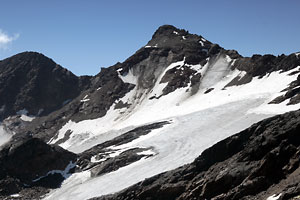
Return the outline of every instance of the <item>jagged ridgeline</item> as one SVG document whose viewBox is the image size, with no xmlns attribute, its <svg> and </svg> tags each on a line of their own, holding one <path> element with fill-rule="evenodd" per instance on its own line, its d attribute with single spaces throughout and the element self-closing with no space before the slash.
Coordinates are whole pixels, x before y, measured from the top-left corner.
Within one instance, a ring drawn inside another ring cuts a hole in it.
<svg viewBox="0 0 300 200">
<path fill-rule="evenodd" d="M 133 55 L 123 62 L 101 70 L 97 75 L 77 77 L 42 54 L 33 52 L 24 52 L 0 61 L 0 198 L 5 199 L 87 199 L 92 198 L 109 199 L 265 199 L 269 197 L 275 199 L 288 199 L 300 196 L 299 181 L 299 122 L 300 96 L 300 53 L 279 56 L 267 55 L 254 55 L 250 57 L 243 57 L 234 50 L 227 50 L 209 41 L 203 37 L 169 25 L 165 25 L 158 28 L 150 41 Z"/>
</svg>

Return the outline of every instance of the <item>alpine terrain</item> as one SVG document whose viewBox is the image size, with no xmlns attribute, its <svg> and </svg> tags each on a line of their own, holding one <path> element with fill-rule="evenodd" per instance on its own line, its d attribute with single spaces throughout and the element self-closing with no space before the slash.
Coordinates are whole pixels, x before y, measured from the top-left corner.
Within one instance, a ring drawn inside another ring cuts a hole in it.
<svg viewBox="0 0 300 200">
<path fill-rule="evenodd" d="M 42 54 L 34 52 L 24 52 L 0 61 L 0 199 L 15 199 L 76 200 L 92 199 L 97 200 L 185 200 L 224 199 L 228 200 L 249 199 L 279 200 L 300 198 L 300 53 L 276 56 L 272 55 L 254 55 L 250 57 L 244 57 L 234 50 L 227 50 L 199 36 L 170 25 L 162 25 L 153 35 L 151 40 L 125 61 L 101 70 L 97 75 L 78 77 Z"/>
</svg>

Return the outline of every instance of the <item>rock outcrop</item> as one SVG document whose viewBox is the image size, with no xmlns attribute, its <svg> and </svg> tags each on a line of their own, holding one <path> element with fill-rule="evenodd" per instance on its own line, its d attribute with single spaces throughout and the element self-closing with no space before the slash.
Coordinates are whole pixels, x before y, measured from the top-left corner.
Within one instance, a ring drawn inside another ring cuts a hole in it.
<svg viewBox="0 0 300 200">
<path fill-rule="evenodd" d="M 62 182 L 75 166 L 74 164 L 77 158 L 76 154 L 69 152 L 58 146 L 51 146 L 36 138 L 21 138 L 17 141 L 12 141 L 3 148 L 0 152 L 0 198 L 21 192 L 25 193 L 23 194 L 24 199 L 27 193 L 23 191 L 31 191 L 31 195 L 41 190 L 46 191 L 50 188 L 54 188 L 59 187 L 61 182 Z"/>
</svg>

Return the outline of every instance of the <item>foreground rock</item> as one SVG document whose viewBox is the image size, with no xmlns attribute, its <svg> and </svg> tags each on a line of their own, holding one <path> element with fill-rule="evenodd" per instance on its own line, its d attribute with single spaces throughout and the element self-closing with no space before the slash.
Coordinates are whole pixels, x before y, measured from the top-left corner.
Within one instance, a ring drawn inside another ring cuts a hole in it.
<svg viewBox="0 0 300 200">
<path fill-rule="evenodd" d="M 172 171 L 155 176 L 128 188 L 116 194 L 95 198 L 93 200 L 127 200 L 131 199 L 146 200 L 173 200 L 196 199 L 224 199 L 228 200 L 249 199 L 265 199 L 270 196 L 274 195 L 279 197 L 278 199 L 287 199 L 298 198 L 300 194 L 300 125 L 300 111 L 296 111 L 267 119 L 255 124 L 249 128 L 214 145 L 210 148 L 206 150 L 192 163 Z"/>
<path fill-rule="evenodd" d="M 11 142 L 2 149 L 0 153 L 0 199 L 13 194 L 18 193 L 22 194 L 22 199 L 30 198 L 34 199 L 44 193 L 50 188 L 54 188 L 59 187 L 61 182 L 65 179 L 75 165 L 73 164 L 76 160 L 76 155 L 65 150 L 57 146 L 51 146 L 36 138 L 27 139 Z"/>
</svg>

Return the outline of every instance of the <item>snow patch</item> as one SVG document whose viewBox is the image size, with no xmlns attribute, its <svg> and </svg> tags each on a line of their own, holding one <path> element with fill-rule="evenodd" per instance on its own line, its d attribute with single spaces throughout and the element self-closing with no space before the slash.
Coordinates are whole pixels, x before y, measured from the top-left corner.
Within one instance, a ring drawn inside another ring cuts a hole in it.
<svg viewBox="0 0 300 200">
<path fill-rule="evenodd" d="M 92 156 L 90 160 L 90 162 L 95 163 L 103 162 L 104 161 L 108 159 L 110 157 L 106 157 L 99 159 L 97 159 L 97 155 L 93 156 Z"/>
<path fill-rule="evenodd" d="M 10 197 L 15 198 L 21 197 L 20 196 L 20 194 L 13 194 L 11 195 L 10 196 Z"/>
<path fill-rule="evenodd" d="M 33 120 L 34 118 L 35 120 L 35 117 L 31 115 L 28 115 L 28 111 L 25 109 L 21 109 L 23 110 L 19 110 L 19 111 L 15 113 L 18 115 L 20 115 L 20 119 L 24 121 L 29 121 L 29 122 Z"/>
<path fill-rule="evenodd" d="M 10 141 L 10 140 L 12 136 L 12 135 L 7 132 L 1 124 L 0 122 L 0 147 L 9 141 Z"/>
<path fill-rule="evenodd" d="M 81 102 L 85 102 L 90 101 L 90 99 L 82 99 Z"/>
<path fill-rule="evenodd" d="M 24 121 L 29 121 L 29 122 L 33 120 L 34 119 L 36 118 L 32 116 L 22 115 L 21 115 L 20 119 Z"/>
<path fill-rule="evenodd" d="M 204 46 L 204 42 L 203 41 L 199 41 L 199 43 L 202 45 L 200 46 Z"/>
<path fill-rule="evenodd" d="M 194 70 L 198 72 L 196 73 L 201 73 L 201 69 L 202 70 L 204 66 L 200 65 L 202 64 L 193 65 L 189 65 L 187 64 L 185 65 L 191 67 L 189 68 Z"/>
<path fill-rule="evenodd" d="M 300 52 L 296 53 L 295 54 L 298 59 L 299 58 Z"/>
<path fill-rule="evenodd" d="M 174 34 L 178 35 L 180 34 L 176 31 L 173 31 Z"/>
<path fill-rule="evenodd" d="M 129 69 L 128 73 L 127 73 L 123 75 L 120 74 L 120 72 L 118 72 L 119 77 L 124 83 L 128 83 L 132 84 L 137 85 L 137 80 L 138 78 L 134 75 L 133 74 L 132 69 Z"/>
<path fill-rule="evenodd" d="M 86 102 L 90 100 L 89 98 L 88 100 L 88 95 L 85 95 L 83 99 L 79 101 L 82 102 Z"/>
<path fill-rule="evenodd" d="M 267 198 L 267 200 L 278 200 L 280 198 L 281 194 L 282 193 L 278 194 L 275 194 Z"/>
<path fill-rule="evenodd" d="M 247 72 L 243 71 L 241 71 L 238 75 L 238 80 L 236 81 L 240 81 L 243 77 L 247 75 Z M 234 61 L 235 61 L 235 60 L 234 59 Z"/>
<path fill-rule="evenodd" d="M 149 149 L 150 150 L 141 151 L 143 152 L 138 152 L 137 155 L 144 155 L 148 156 L 155 155 L 155 152 L 153 150 Z"/>
<path fill-rule="evenodd" d="M 143 48 L 157 48 L 159 46 L 156 44 L 153 46 L 148 45 Z"/>
</svg>

